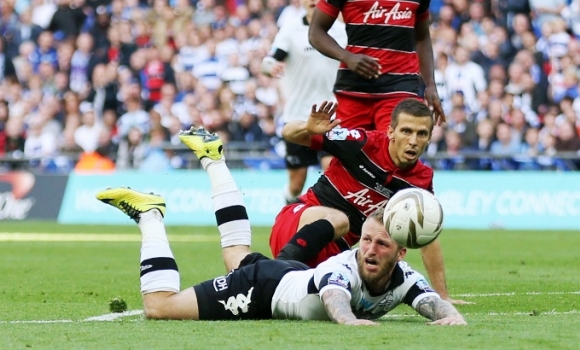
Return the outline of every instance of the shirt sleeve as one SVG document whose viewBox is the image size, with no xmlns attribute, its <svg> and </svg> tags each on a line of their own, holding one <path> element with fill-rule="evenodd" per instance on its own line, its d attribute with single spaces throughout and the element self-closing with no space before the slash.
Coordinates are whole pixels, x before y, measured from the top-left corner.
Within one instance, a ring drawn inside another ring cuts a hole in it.
<svg viewBox="0 0 580 350">
<path fill-rule="evenodd" d="M 429 14 L 430 0 L 421 0 L 419 6 L 417 10 L 417 20 L 421 20 L 419 21 L 425 20 L 429 18 Z"/>
<path fill-rule="evenodd" d="M 430 296 L 435 296 L 439 298 L 439 296 L 432 288 L 424 278 L 424 277 L 419 275 L 417 279 L 414 284 L 410 287 L 405 296 L 403 300 L 404 303 L 411 306 L 415 308 L 418 302 L 424 298 Z"/>
<path fill-rule="evenodd" d="M 275 37 L 270 50 L 269 54 L 275 58 L 279 61 L 276 57 L 277 51 L 282 51 L 286 53 L 290 52 L 291 42 L 291 31 L 288 25 L 283 25 Z"/>
<path fill-rule="evenodd" d="M 323 293 L 328 290 L 336 289 L 344 291 L 351 298 L 353 274 L 348 267 L 342 264 L 334 263 L 320 264 L 315 270 L 314 275 L 314 282 L 319 292 L 320 297 L 322 297 Z"/>
<path fill-rule="evenodd" d="M 322 0 L 318 2 L 317 7 L 319 9 L 328 15 L 336 18 L 338 15 L 342 10 L 346 2 L 346 0 Z"/>
</svg>

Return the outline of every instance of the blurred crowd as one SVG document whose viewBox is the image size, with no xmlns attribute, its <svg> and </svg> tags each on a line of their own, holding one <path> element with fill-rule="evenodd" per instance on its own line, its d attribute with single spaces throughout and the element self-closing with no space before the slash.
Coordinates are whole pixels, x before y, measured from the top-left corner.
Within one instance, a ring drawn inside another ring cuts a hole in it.
<svg viewBox="0 0 580 350">
<path fill-rule="evenodd" d="M 282 23 L 302 18 L 305 12 L 297 0 L 257 0 L 220 2 L 212 0 L 0 0 L 0 159 L 33 159 L 31 164 L 39 169 L 59 171 L 102 169 L 164 169 L 186 167 L 186 158 L 167 145 L 179 146 L 178 131 L 196 124 L 218 133 L 227 142 L 262 142 L 268 151 L 283 156 L 276 130 L 284 102 L 277 81 L 260 74 L 260 65 Z M 444 155 L 444 159 L 429 159 L 431 166 L 444 169 L 574 169 L 575 160 L 559 161 L 555 154 L 580 151 L 580 95 L 580 0 L 497 0 L 491 1 L 431 0 L 433 48 L 436 60 L 436 79 L 448 121 L 446 125 L 435 128 L 426 156 Z M 17 167 L 19 162 L 8 162 L 3 167 Z M 482 153 L 493 157 L 473 156 Z"/>
</svg>

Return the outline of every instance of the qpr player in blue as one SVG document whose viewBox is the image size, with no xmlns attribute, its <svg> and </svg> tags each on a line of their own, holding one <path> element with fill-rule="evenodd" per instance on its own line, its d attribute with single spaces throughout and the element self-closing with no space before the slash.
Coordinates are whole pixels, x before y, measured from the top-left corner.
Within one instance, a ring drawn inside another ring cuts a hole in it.
<svg viewBox="0 0 580 350">
<path fill-rule="evenodd" d="M 259 253 L 251 253 L 251 234 L 250 225 L 242 196 L 224 160 L 221 139 L 203 129 L 192 129 L 180 134 L 181 140 L 194 151 L 210 178 L 213 202 L 227 274 L 198 284 L 180 291 L 180 279 L 177 265 L 169 245 L 164 225 L 165 201 L 160 196 L 138 192 L 127 188 L 107 189 L 96 194 L 98 199 L 119 209 L 137 222 L 142 234 L 140 277 L 145 316 L 152 319 L 227 320 L 283 319 L 328 320 L 347 325 L 378 325 L 374 321 L 402 303 L 410 305 L 421 315 L 432 321 L 428 324 L 451 325 L 465 325 L 466 321 L 453 305 L 443 299 L 430 287 L 425 278 L 402 261 L 407 249 L 398 245 L 384 229 L 381 209 L 370 215 L 364 223 L 359 248 L 343 252 L 312 268 L 296 261 L 272 260 Z"/>
</svg>

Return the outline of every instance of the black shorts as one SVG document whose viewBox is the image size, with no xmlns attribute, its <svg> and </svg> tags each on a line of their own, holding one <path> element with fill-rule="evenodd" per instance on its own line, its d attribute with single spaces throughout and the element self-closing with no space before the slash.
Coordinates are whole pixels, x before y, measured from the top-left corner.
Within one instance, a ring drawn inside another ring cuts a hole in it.
<svg viewBox="0 0 580 350">
<path fill-rule="evenodd" d="M 310 269 L 305 264 L 295 261 L 272 260 L 259 253 L 252 253 L 242 260 L 239 267 L 226 275 L 203 282 L 193 287 L 197 297 L 199 316 L 199 320 L 247 320 L 268 319 L 272 318 L 271 302 L 277 286 L 285 274 L 292 271 Z"/>
<path fill-rule="evenodd" d="M 286 141 L 284 141 L 286 146 L 286 150 L 285 163 L 287 169 L 297 169 L 319 164 L 321 157 L 331 155 L 325 152 L 313 150 L 308 147 L 300 145 Z"/>
</svg>

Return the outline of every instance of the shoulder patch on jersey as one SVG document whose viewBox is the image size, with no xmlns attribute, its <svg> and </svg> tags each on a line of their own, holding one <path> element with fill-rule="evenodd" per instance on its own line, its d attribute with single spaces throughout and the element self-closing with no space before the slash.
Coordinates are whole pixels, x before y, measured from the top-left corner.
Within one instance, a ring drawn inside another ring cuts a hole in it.
<svg viewBox="0 0 580 350">
<path fill-rule="evenodd" d="M 422 279 L 418 279 L 415 284 L 422 290 L 425 292 L 435 292 L 431 287 L 426 280 L 421 278 Z"/>
<path fill-rule="evenodd" d="M 327 283 L 329 284 L 327 285 L 336 285 L 350 290 L 350 282 L 349 278 L 345 274 L 338 272 L 334 272 L 328 279 Z"/>
<path fill-rule="evenodd" d="M 349 134 L 349 130 L 345 128 L 335 128 L 325 134 L 326 135 L 328 139 L 333 141 L 338 140 L 346 140 Z"/>
<path fill-rule="evenodd" d="M 330 140 L 334 141 L 349 140 L 361 140 L 363 137 L 360 130 L 354 129 L 350 129 L 337 127 L 326 133 L 326 137 Z"/>
</svg>

